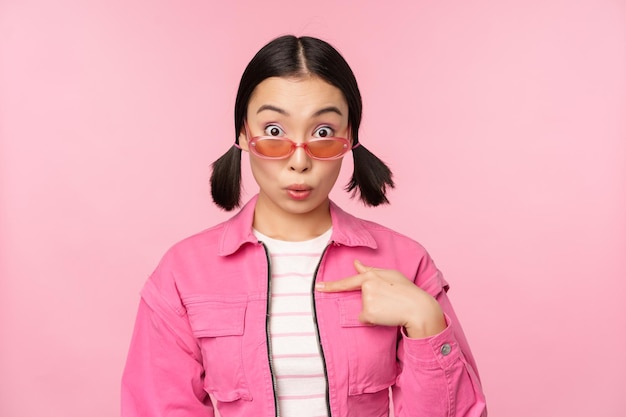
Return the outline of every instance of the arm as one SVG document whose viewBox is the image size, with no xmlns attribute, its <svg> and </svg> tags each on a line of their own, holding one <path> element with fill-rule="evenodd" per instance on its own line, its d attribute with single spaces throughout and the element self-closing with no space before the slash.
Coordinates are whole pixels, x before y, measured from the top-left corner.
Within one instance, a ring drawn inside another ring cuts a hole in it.
<svg viewBox="0 0 626 417">
<path fill-rule="evenodd" d="M 125 369 L 122 378 L 121 417 L 213 417 L 214 413 L 208 396 L 203 389 L 203 369 L 200 351 L 192 335 L 186 315 L 181 309 L 172 308 L 160 295 L 154 284 L 149 280 L 143 291 Z"/>
<path fill-rule="evenodd" d="M 444 288 L 436 297 L 445 315 L 447 326 L 440 334 L 421 339 L 409 338 L 403 330 L 398 350 L 398 358 L 401 370 L 393 391 L 395 415 L 399 417 L 410 416 L 483 417 L 487 415 L 485 401 L 475 363 L 468 344 Z"/>
<path fill-rule="evenodd" d="M 357 275 L 334 282 L 320 283 L 316 287 L 317 291 L 331 292 L 360 290 L 363 306 L 358 320 L 371 324 L 400 327 L 402 335 L 398 345 L 397 354 L 400 370 L 393 392 L 395 417 L 420 416 L 445 417 L 486 417 L 485 401 L 474 361 L 464 335 L 446 293 L 447 285 L 427 254 L 420 263 L 413 282 L 397 271 L 367 267 L 356 261 Z"/>
</svg>

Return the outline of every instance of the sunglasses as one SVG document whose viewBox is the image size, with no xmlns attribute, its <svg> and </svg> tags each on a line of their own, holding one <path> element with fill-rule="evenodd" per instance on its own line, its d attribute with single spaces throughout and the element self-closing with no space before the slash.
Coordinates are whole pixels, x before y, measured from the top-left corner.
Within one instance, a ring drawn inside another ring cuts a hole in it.
<svg viewBox="0 0 626 417">
<path fill-rule="evenodd" d="M 314 137 L 303 143 L 297 143 L 286 137 L 262 136 L 257 136 L 249 139 L 248 142 L 250 152 L 259 157 L 265 159 L 284 159 L 290 157 L 299 146 L 312 158 L 319 160 L 334 160 L 340 158 L 353 148 L 350 145 L 350 141 L 344 138 L 336 137 Z M 246 125 L 246 133 L 249 137 L 249 132 Z"/>
</svg>

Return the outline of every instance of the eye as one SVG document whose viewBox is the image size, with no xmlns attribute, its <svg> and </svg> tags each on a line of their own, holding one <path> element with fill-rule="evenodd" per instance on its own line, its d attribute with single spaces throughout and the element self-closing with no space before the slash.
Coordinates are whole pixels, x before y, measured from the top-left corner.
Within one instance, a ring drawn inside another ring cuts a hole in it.
<svg viewBox="0 0 626 417">
<path fill-rule="evenodd" d="M 278 137 L 279 136 L 283 136 L 284 132 L 279 126 L 275 125 L 268 125 L 265 129 L 264 133 L 268 136 Z"/>
<path fill-rule="evenodd" d="M 323 138 L 327 137 L 331 137 L 334 135 L 334 131 L 329 127 L 328 126 L 324 126 L 319 128 L 314 132 L 314 136 Z"/>
</svg>

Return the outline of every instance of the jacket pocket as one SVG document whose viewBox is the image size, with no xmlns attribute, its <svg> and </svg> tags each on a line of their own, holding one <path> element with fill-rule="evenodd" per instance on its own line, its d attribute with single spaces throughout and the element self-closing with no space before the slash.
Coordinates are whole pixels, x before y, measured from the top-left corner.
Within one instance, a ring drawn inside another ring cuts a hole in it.
<svg viewBox="0 0 626 417">
<path fill-rule="evenodd" d="M 194 335 L 197 339 L 202 352 L 205 373 L 204 384 L 204 389 L 215 397 L 218 401 L 229 402 L 241 399 L 251 400 L 249 386 L 246 380 L 243 365 L 243 354 L 242 349 L 247 302 L 243 300 L 190 300 L 185 303 L 191 327 Z"/>
<path fill-rule="evenodd" d="M 398 336 L 398 328 L 365 324 L 360 322 L 358 318 L 362 308 L 361 293 L 357 295 L 339 298 L 340 325 L 347 350 L 346 355 L 348 359 L 349 372 L 348 377 L 348 395 L 356 395 L 376 393 L 386 389 L 395 383 L 398 367 L 396 359 L 396 355 Z"/>
</svg>

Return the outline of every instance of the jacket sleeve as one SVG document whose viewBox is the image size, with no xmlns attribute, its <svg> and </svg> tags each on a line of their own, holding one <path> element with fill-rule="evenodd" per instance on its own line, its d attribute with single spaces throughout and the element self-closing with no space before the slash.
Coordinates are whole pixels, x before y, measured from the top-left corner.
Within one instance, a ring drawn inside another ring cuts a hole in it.
<svg viewBox="0 0 626 417">
<path fill-rule="evenodd" d="M 417 284 L 436 298 L 441 306 L 448 326 L 438 335 L 422 339 L 410 339 L 403 330 L 398 347 L 398 357 L 400 372 L 393 390 L 394 411 L 396 417 L 420 416 L 444 417 L 487 417 L 485 400 L 475 362 L 466 339 L 447 295 L 448 285 L 427 254 L 420 264 L 416 280 Z"/>
<path fill-rule="evenodd" d="M 121 417 L 213 417 L 214 413 L 209 397 L 203 389 L 203 368 L 200 350 L 192 334 L 185 311 L 162 295 L 162 289 L 150 279 L 143 290 L 128 356 L 122 379 Z"/>
</svg>

